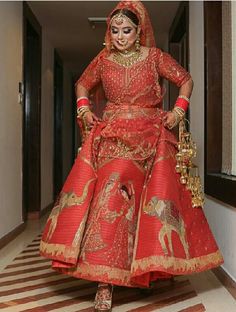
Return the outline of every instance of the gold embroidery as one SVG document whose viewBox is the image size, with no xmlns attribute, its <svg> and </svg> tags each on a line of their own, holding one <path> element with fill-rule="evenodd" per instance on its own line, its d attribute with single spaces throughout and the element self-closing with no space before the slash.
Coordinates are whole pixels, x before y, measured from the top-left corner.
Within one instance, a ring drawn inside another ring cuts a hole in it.
<svg viewBox="0 0 236 312">
<path fill-rule="evenodd" d="M 45 241 L 49 241 L 51 238 L 56 228 L 59 215 L 64 208 L 76 205 L 80 205 L 83 204 L 86 199 L 88 192 L 89 185 L 95 180 L 94 178 L 87 181 L 87 182 L 84 188 L 81 196 L 77 196 L 74 192 L 68 193 L 64 193 L 64 192 L 60 194 L 59 202 L 54 207 L 48 219 L 48 223 L 51 220 L 50 224 Z"/>
<path fill-rule="evenodd" d="M 108 211 L 105 216 L 105 220 L 111 222 L 116 221 L 110 216 L 114 217 L 119 218 L 117 227 L 113 242 L 111 246 L 108 251 L 104 255 L 110 265 L 115 266 L 121 268 L 129 269 L 131 265 L 133 253 L 134 239 L 136 229 L 137 219 L 135 216 L 135 198 L 134 187 L 131 181 L 127 183 L 122 183 L 120 182 L 117 188 L 118 193 L 122 196 L 124 200 L 122 204 L 118 213 L 113 211 Z"/>
<path fill-rule="evenodd" d="M 78 247 L 73 247 L 67 246 L 63 244 L 54 244 L 56 243 L 51 244 L 43 241 L 44 240 L 41 240 L 40 245 L 40 251 L 45 254 L 50 255 L 50 256 L 52 259 L 57 258 L 61 256 L 63 257 L 64 261 L 70 263 L 70 262 L 72 258 L 76 261 L 78 254 Z"/>
<path fill-rule="evenodd" d="M 146 273 L 148 274 L 152 271 L 171 271 L 171 273 L 176 275 L 181 274 L 190 274 L 194 272 L 199 272 L 204 270 L 209 267 L 215 267 L 220 265 L 223 261 L 222 257 L 219 251 L 206 255 L 190 259 L 189 260 L 172 257 L 164 256 L 152 256 L 136 260 L 132 263 L 132 271 L 104 265 L 96 265 L 89 263 L 80 263 L 75 267 L 67 269 L 55 269 L 67 274 L 78 278 L 82 278 L 91 280 L 96 281 L 110 282 L 125 286 L 137 287 L 139 285 L 132 281 L 132 277 L 140 276 Z"/>
<path fill-rule="evenodd" d="M 87 217 L 89 209 L 87 209 L 87 210 L 84 217 L 83 218 L 75 235 L 72 243 L 72 247 L 77 247 L 79 248 L 83 237 L 83 233 L 85 226 L 86 220 L 87 222 Z"/>
<path fill-rule="evenodd" d="M 86 253 L 95 251 L 100 250 L 107 246 L 103 240 L 101 234 L 101 226 L 100 222 L 101 215 L 105 213 L 108 209 L 107 207 L 109 198 L 116 190 L 115 186 L 119 178 L 119 173 L 112 173 L 105 185 L 101 187 L 101 191 L 98 194 L 94 199 L 90 209 L 91 213 L 87 221 L 86 228 L 84 232 L 83 240 L 81 246 L 81 257 L 85 262 Z"/>
<path fill-rule="evenodd" d="M 174 256 L 172 241 L 172 231 L 177 233 L 184 248 L 185 253 L 188 260 L 189 258 L 189 247 L 186 238 L 185 227 L 184 222 L 173 202 L 168 200 L 161 200 L 154 196 L 150 200 L 147 204 L 144 205 L 143 209 L 145 213 L 151 216 L 155 216 L 159 219 L 162 224 L 162 227 L 159 232 L 159 240 L 161 244 L 163 250 L 166 255 L 168 255 L 168 250 L 165 241 L 165 235 L 168 241 L 168 246 L 172 256 Z"/>
<path fill-rule="evenodd" d="M 204 270 L 210 266 L 211 268 L 218 266 L 223 263 L 223 259 L 221 254 L 219 250 L 210 254 L 205 255 L 189 259 L 185 259 L 167 256 L 159 256 L 155 255 L 136 260 L 133 261 L 131 271 L 133 275 L 137 270 L 138 275 L 144 273 L 151 271 L 166 270 L 168 273 L 168 269 L 173 274 L 189 274 L 195 272 L 199 272 Z"/>
</svg>

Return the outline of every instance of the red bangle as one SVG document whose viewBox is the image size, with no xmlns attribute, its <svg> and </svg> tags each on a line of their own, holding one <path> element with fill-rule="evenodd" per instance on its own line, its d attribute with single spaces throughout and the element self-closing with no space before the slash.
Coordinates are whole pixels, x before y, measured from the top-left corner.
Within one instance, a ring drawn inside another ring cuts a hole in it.
<svg viewBox="0 0 236 312">
<path fill-rule="evenodd" d="M 77 108 L 79 108 L 83 106 L 89 106 L 89 99 L 84 97 L 80 98 L 78 98 L 76 102 L 77 102 Z"/>
<path fill-rule="evenodd" d="M 182 108 L 185 112 L 187 111 L 189 103 L 186 99 L 181 98 L 177 98 L 176 103 L 175 101 L 175 106 Z"/>
</svg>

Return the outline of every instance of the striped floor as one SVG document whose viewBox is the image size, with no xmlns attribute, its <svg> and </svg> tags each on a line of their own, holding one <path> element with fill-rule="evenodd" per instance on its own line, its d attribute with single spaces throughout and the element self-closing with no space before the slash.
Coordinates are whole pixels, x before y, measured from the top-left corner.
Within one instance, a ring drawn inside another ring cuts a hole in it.
<svg viewBox="0 0 236 312">
<path fill-rule="evenodd" d="M 76 279 L 65 275 L 59 274 L 50 268 L 50 262 L 40 256 L 38 251 L 40 240 L 40 234 L 0 273 L 0 310 L 8 312 L 18 312 L 22 311 L 35 312 L 53 311 L 58 312 L 73 312 L 77 311 L 86 312 L 93 312 L 93 301 L 96 289 L 96 283 L 88 281 Z M 147 312 L 151 311 L 170 312 L 201 312 L 206 311 L 205 307 L 197 293 L 187 277 L 179 277 L 172 281 L 162 281 L 157 284 L 151 294 L 144 293 L 137 289 L 118 287 L 114 288 L 113 312 L 129 312 Z"/>
</svg>

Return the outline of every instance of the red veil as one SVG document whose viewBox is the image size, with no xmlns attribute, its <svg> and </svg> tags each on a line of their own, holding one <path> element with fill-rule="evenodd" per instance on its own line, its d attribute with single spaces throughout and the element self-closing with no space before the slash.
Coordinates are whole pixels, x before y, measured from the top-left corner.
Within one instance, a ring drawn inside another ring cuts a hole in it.
<svg viewBox="0 0 236 312">
<path fill-rule="evenodd" d="M 108 17 L 107 22 L 107 29 L 105 37 L 106 50 L 110 52 L 111 41 L 110 36 L 110 18 L 114 11 L 118 10 L 119 9 L 127 9 L 131 11 L 138 17 L 141 30 L 140 37 L 140 41 L 141 45 L 149 47 L 153 47 L 156 46 L 155 41 L 153 30 L 149 16 L 147 11 L 141 1 L 135 1 L 122 1 L 118 3 L 118 4 L 112 11 Z"/>
</svg>

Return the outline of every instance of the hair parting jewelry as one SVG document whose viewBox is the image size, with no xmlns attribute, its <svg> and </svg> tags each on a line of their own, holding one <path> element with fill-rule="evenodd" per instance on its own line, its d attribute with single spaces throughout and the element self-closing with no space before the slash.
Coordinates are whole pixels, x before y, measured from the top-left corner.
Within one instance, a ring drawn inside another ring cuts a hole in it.
<svg viewBox="0 0 236 312">
<path fill-rule="evenodd" d="M 110 26 L 114 20 L 117 25 L 121 25 L 123 23 L 124 19 L 128 20 L 128 21 L 133 27 L 137 28 L 137 25 L 127 16 L 121 12 L 118 12 L 120 13 L 114 15 L 111 19 L 110 22 Z"/>
</svg>

